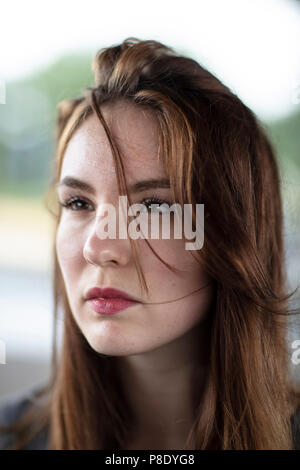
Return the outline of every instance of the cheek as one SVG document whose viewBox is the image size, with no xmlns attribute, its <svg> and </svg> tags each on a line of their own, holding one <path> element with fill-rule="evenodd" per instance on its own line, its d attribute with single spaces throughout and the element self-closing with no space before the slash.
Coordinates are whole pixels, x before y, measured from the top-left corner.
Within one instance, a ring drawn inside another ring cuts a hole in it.
<svg viewBox="0 0 300 470">
<path fill-rule="evenodd" d="M 193 279 L 188 280 L 188 282 L 183 284 L 181 283 L 176 289 L 168 290 L 168 298 L 161 300 L 173 300 L 172 302 L 163 304 L 157 309 L 158 317 L 160 312 L 160 317 L 165 319 L 166 327 L 175 332 L 180 333 L 184 333 L 197 324 L 206 318 L 212 304 L 214 292 L 212 283 L 207 283 L 208 280 L 203 273 L 198 273 L 198 282 L 193 283 Z M 199 281 L 200 276 L 203 281 Z"/>
<path fill-rule="evenodd" d="M 185 249 L 185 240 L 148 240 L 151 247 L 150 249 L 144 240 L 141 249 L 141 260 L 143 268 L 150 278 L 159 285 L 162 283 L 178 290 L 186 289 L 186 286 L 198 286 L 207 280 L 205 273 L 198 261 L 199 257 L 190 251 Z M 165 262 L 180 271 L 174 273 L 164 265 L 155 255 L 153 251 Z"/>
<path fill-rule="evenodd" d="M 203 322 L 209 313 L 214 291 L 210 285 L 196 294 L 188 295 L 185 298 L 177 299 L 182 295 L 188 294 L 188 292 L 178 291 L 178 289 L 166 293 L 161 288 L 159 296 L 163 298 L 155 300 L 167 301 L 166 296 L 172 296 L 172 302 L 162 303 L 158 305 L 149 305 L 146 309 L 146 314 L 143 318 L 143 322 L 139 324 L 139 328 L 134 336 L 138 342 L 148 349 L 161 346 L 181 337 Z M 122 333 L 127 333 L 125 327 Z M 132 332 L 128 329 L 128 334 Z"/>
<path fill-rule="evenodd" d="M 149 301 L 158 303 L 145 306 L 147 313 L 142 335 L 146 332 L 161 335 L 161 340 L 173 339 L 185 333 L 191 328 L 206 317 L 211 305 L 213 298 L 212 280 L 206 273 L 190 251 L 184 249 L 184 242 L 180 240 L 152 240 L 150 242 L 153 249 L 162 259 L 172 266 L 182 271 L 181 273 L 171 272 L 153 253 L 145 242 L 141 253 L 141 262 L 146 275 L 146 279 L 150 289 L 149 296 Z"/>
<path fill-rule="evenodd" d="M 60 223 L 57 231 L 56 240 L 56 250 L 58 261 L 63 272 L 67 271 L 74 268 L 79 265 L 82 259 L 83 247 L 82 242 L 79 236 L 71 236 L 70 231 L 67 225 L 68 224 Z"/>
</svg>

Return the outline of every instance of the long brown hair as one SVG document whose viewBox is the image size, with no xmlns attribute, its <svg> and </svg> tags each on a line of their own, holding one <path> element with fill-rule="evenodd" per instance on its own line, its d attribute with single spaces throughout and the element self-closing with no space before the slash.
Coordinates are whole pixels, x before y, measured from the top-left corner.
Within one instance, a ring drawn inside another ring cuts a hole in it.
<svg viewBox="0 0 300 470">
<path fill-rule="evenodd" d="M 119 190 L 125 190 L 130 204 L 120 153 L 101 112 L 101 104 L 122 100 L 153 110 L 159 125 L 159 143 L 160 155 L 168 173 L 175 200 L 181 203 L 205 203 L 205 241 L 200 253 L 194 253 L 214 282 L 214 298 L 209 317 L 209 370 L 203 387 L 194 389 L 195 405 L 194 423 L 186 442 L 186 449 L 292 449 L 291 420 L 299 400 L 290 376 L 290 358 L 286 340 L 287 318 L 293 311 L 288 308 L 288 300 L 294 293 L 288 295 L 283 240 L 283 218 L 279 170 L 274 151 L 263 127 L 251 110 L 213 75 L 192 59 L 178 55 L 174 50 L 157 41 L 128 38 L 120 44 L 100 50 L 94 60 L 95 87 L 89 87 L 83 97 L 62 102 L 58 108 L 57 135 L 57 151 L 53 169 L 53 179 L 46 197 L 48 208 L 52 189 L 58 181 L 65 148 L 77 128 L 94 112 L 105 129 L 115 160 Z M 16 447 L 20 448 L 39 429 L 48 425 L 51 449 L 109 449 L 124 448 L 132 416 L 119 376 L 117 358 L 100 355 L 90 347 L 73 318 L 57 259 L 54 242 L 54 274 L 55 326 L 60 305 L 64 315 L 63 347 L 58 351 L 56 333 L 54 342 L 51 379 L 41 394 L 48 397 L 42 413 L 35 417 L 35 427 L 30 435 L 24 429 L 32 419 L 32 409 L 18 425 L 19 439 Z M 144 286 L 146 282 L 135 255 L 138 273 Z M 56 222 L 54 240 L 60 217 L 60 208 L 54 214 Z"/>
</svg>

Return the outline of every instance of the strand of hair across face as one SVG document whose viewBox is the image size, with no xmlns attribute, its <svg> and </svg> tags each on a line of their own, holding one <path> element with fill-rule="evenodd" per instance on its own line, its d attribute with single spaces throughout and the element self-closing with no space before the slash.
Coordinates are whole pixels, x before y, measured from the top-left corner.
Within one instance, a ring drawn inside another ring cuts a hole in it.
<svg viewBox="0 0 300 470">
<path fill-rule="evenodd" d="M 210 280 L 207 284 L 194 291 L 183 296 L 175 299 L 173 300 L 161 302 L 141 302 L 144 304 L 150 305 L 157 304 L 161 304 L 174 302 L 182 299 L 199 291 L 203 289 L 208 286 L 208 285 L 212 283 Z"/>
</svg>

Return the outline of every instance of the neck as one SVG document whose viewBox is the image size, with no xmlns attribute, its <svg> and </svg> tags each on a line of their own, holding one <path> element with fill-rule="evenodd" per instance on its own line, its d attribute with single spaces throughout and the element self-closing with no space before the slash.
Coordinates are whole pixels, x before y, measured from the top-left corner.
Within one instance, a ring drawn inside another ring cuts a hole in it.
<svg viewBox="0 0 300 470">
<path fill-rule="evenodd" d="M 165 442 L 184 442 L 192 426 L 195 415 L 195 397 L 199 398 L 200 392 L 207 373 L 207 342 L 208 334 L 206 325 L 201 323 L 181 337 L 162 347 L 145 353 L 119 358 L 121 377 L 127 398 L 135 417 L 134 432 L 152 441 Z"/>
</svg>

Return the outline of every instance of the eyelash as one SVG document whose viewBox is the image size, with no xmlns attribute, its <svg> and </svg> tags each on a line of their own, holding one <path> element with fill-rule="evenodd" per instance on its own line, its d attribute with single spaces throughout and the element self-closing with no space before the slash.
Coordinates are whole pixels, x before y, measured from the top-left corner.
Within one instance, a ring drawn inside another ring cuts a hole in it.
<svg viewBox="0 0 300 470">
<path fill-rule="evenodd" d="M 65 202 L 61 202 L 59 201 L 60 206 L 68 210 L 75 211 L 80 211 L 85 209 L 71 209 L 72 204 L 79 202 L 83 202 L 84 204 L 91 205 L 91 204 L 82 198 L 77 196 L 76 196 L 69 199 Z M 148 198 L 144 198 L 140 203 L 146 205 L 149 209 L 148 203 L 151 207 L 152 204 L 160 204 L 158 205 L 166 204 L 171 207 L 171 203 L 168 201 L 159 199 L 159 198 L 154 197 L 150 197 Z M 147 204 L 144 204 L 146 200 Z"/>
</svg>

